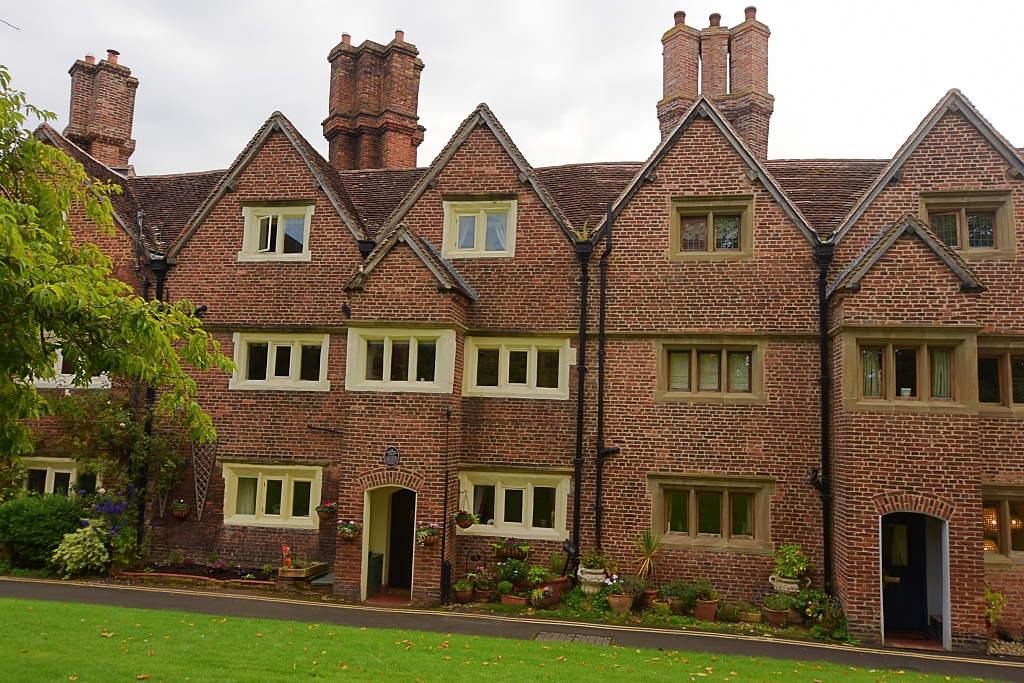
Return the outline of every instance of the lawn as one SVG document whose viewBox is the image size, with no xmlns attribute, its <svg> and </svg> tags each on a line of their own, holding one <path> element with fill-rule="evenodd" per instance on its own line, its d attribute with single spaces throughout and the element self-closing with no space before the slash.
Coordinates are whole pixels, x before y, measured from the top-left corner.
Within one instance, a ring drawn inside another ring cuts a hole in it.
<svg viewBox="0 0 1024 683">
<path fill-rule="evenodd" d="M 361 629 L 312 623 L 217 617 L 177 612 L 116 608 L 84 604 L 0 599 L 0 679 L 9 682 L 77 681 L 82 683 L 148 680 L 154 683 L 189 681 L 227 683 L 319 679 L 338 680 L 436 681 L 460 676 L 477 680 L 547 681 L 672 680 L 871 682 L 914 681 L 930 677 L 912 672 L 878 672 L 830 664 L 573 644 L 569 645 L 394 630 Z M 951 680 L 941 676 L 930 676 L 935 681 Z"/>
</svg>

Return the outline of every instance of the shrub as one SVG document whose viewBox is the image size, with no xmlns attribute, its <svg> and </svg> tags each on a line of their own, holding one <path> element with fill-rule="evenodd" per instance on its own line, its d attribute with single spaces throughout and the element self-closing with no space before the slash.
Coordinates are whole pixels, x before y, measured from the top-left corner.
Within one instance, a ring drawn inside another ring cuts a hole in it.
<svg viewBox="0 0 1024 683">
<path fill-rule="evenodd" d="M 1004 596 L 998 592 L 991 590 L 987 585 L 984 587 L 985 609 L 985 616 L 988 624 L 995 624 L 1001 620 L 1001 614 L 1005 606 L 1006 600 Z"/>
<path fill-rule="evenodd" d="M 539 566 L 532 566 L 527 572 L 527 578 L 530 583 L 535 585 L 543 583 L 549 580 L 550 574 L 547 568 Z"/>
<path fill-rule="evenodd" d="M 631 595 L 636 600 L 641 598 L 646 587 L 645 582 L 637 576 L 628 574 L 622 576 L 620 580 L 624 590 L 623 592 Z"/>
<path fill-rule="evenodd" d="M 792 599 L 787 596 L 778 593 L 766 597 L 763 602 L 766 609 L 777 611 L 782 611 L 789 610 L 793 603 Z"/>
<path fill-rule="evenodd" d="M 798 579 L 814 571 L 814 565 L 807 556 L 803 554 L 801 546 L 797 544 L 780 546 L 774 553 L 775 567 L 774 574 L 781 578 Z"/>
<path fill-rule="evenodd" d="M 510 582 L 520 581 L 526 577 L 526 565 L 525 561 L 516 559 L 508 559 L 498 565 L 498 573 L 501 579 Z"/>
<path fill-rule="evenodd" d="M 694 600 L 709 601 L 719 600 L 719 596 L 708 579 L 700 577 L 696 579 L 693 585 Z"/>
<path fill-rule="evenodd" d="M 498 583 L 496 589 L 499 594 L 504 595 L 510 595 L 513 591 L 513 586 L 511 582 L 505 580 Z"/>
<path fill-rule="evenodd" d="M 550 564 L 552 575 L 556 576 L 560 576 L 564 574 L 565 567 L 567 560 L 567 554 L 563 552 L 552 552 L 550 555 Z"/>
<path fill-rule="evenodd" d="M 737 607 L 740 613 L 747 614 L 752 613 L 756 613 L 760 611 L 752 602 L 745 600 L 741 600 L 737 602 Z"/>
<path fill-rule="evenodd" d="M 458 591 L 469 591 L 473 590 L 473 582 L 468 578 L 463 578 L 455 582 L 453 586 L 453 590 Z"/>
<path fill-rule="evenodd" d="M 58 567 L 60 574 L 66 578 L 86 574 L 102 572 L 110 558 L 104 540 L 105 533 L 100 529 L 90 524 L 64 536 L 62 541 L 52 555 L 52 560 Z"/>
<path fill-rule="evenodd" d="M 740 609 L 736 604 L 727 603 L 718 607 L 716 618 L 721 621 L 735 623 L 740 621 Z"/>
<path fill-rule="evenodd" d="M 175 551 L 170 552 L 169 560 L 170 564 L 175 566 L 181 563 L 182 559 L 182 553 Z"/>
<path fill-rule="evenodd" d="M 808 617 L 812 619 L 817 620 L 820 614 L 829 607 L 830 603 L 829 596 L 821 590 L 811 588 L 800 591 L 795 598 L 794 609 L 799 609 Z"/>
<path fill-rule="evenodd" d="M 76 501 L 62 495 L 32 496 L 27 495 L 12 499 L 0 505 L 0 542 L 10 545 L 22 563 L 41 567 L 51 560 L 55 550 L 62 542 L 65 536 L 81 528 L 82 508 Z"/>
</svg>

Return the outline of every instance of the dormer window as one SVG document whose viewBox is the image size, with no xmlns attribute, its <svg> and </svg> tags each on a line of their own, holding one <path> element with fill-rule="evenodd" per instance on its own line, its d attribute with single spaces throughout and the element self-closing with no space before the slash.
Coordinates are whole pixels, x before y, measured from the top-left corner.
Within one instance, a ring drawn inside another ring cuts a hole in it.
<svg viewBox="0 0 1024 683">
<path fill-rule="evenodd" d="M 1015 234 L 1012 198 L 1008 191 L 932 192 L 921 194 L 921 216 L 941 241 L 967 259 L 998 259 L 1013 258 L 1016 252 L 1015 243 Z"/>
<path fill-rule="evenodd" d="M 309 243 L 310 225 L 315 206 L 311 203 L 306 205 L 300 204 L 276 205 L 250 205 L 242 207 L 245 224 L 242 249 L 238 254 L 238 261 L 310 261 Z"/>
<path fill-rule="evenodd" d="M 517 200 L 513 198 L 503 199 L 444 201 L 444 212 L 443 256 L 447 258 L 485 257 L 514 257 Z"/>
</svg>

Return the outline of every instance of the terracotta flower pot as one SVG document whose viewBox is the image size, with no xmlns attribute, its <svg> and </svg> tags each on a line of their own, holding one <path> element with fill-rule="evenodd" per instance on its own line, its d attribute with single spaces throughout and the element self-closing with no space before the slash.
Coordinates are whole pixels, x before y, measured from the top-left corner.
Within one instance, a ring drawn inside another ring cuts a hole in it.
<svg viewBox="0 0 1024 683">
<path fill-rule="evenodd" d="M 474 597 L 476 602 L 481 603 L 489 603 L 491 600 L 495 590 L 478 590 L 474 589 Z"/>
<path fill-rule="evenodd" d="M 532 597 L 532 601 L 535 607 L 539 609 L 549 609 L 552 605 L 552 596 L 545 596 L 547 597 L 533 598 Z"/>
<path fill-rule="evenodd" d="M 641 600 L 642 610 L 648 610 L 651 608 L 652 602 L 657 596 L 660 591 L 657 589 L 651 589 L 647 590 L 644 590 Z"/>
<path fill-rule="evenodd" d="M 788 616 L 788 610 L 772 610 L 767 608 L 763 608 L 769 623 L 770 624 L 775 627 L 781 626 L 786 620 Z"/>
<path fill-rule="evenodd" d="M 440 534 L 435 534 L 433 535 L 428 535 L 424 537 L 424 546 L 434 546 L 439 542 L 440 538 Z"/>
<path fill-rule="evenodd" d="M 743 622 L 754 623 L 758 623 L 762 621 L 762 616 L 760 612 L 740 612 L 740 621 Z"/>
<path fill-rule="evenodd" d="M 683 602 L 682 598 L 677 597 L 673 597 L 669 599 L 671 613 L 677 615 L 682 615 L 684 611 Z"/>
<path fill-rule="evenodd" d="M 700 621 L 714 621 L 717 612 L 718 600 L 696 600 L 694 608 L 694 617 Z"/>
<path fill-rule="evenodd" d="M 473 521 L 472 518 L 458 519 L 457 517 L 456 522 L 459 527 L 464 529 L 469 527 L 473 525 Z"/>
<path fill-rule="evenodd" d="M 471 589 L 467 590 L 455 590 L 454 592 L 456 600 L 459 604 L 466 604 L 470 603 L 473 599 L 473 594 L 475 592 Z"/>
<path fill-rule="evenodd" d="M 629 611 L 633 601 L 632 595 L 628 594 L 610 594 L 607 596 L 609 605 L 614 614 L 621 615 Z"/>
<path fill-rule="evenodd" d="M 185 508 L 177 509 L 172 509 L 172 515 L 177 518 L 181 519 L 187 517 L 190 513 L 190 506 Z"/>
<path fill-rule="evenodd" d="M 523 596 L 505 595 L 501 595 L 500 600 L 501 604 L 512 605 L 525 605 L 527 602 L 527 597 Z"/>
<path fill-rule="evenodd" d="M 552 579 L 548 582 L 552 590 L 552 604 L 556 605 L 560 603 L 560 599 L 567 584 L 568 578 L 563 576 Z"/>
</svg>

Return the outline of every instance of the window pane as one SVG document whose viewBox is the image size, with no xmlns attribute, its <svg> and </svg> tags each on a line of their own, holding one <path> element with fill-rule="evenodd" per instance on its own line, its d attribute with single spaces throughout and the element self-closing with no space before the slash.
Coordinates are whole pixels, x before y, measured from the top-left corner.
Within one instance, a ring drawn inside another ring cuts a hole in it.
<svg viewBox="0 0 1024 683">
<path fill-rule="evenodd" d="M 258 250 L 262 252 L 272 252 L 276 251 L 277 239 L 277 226 L 278 216 L 265 216 L 260 219 L 259 238 Z"/>
<path fill-rule="evenodd" d="M 720 535 L 721 533 L 721 493 L 697 493 L 698 511 L 698 533 Z"/>
<path fill-rule="evenodd" d="M 753 506 L 754 498 L 752 495 L 730 494 L 729 498 L 731 506 L 731 536 L 753 536 Z"/>
<path fill-rule="evenodd" d="M 669 367 L 669 376 L 668 389 L 671 391 L 690 391 L 690 351 L 668 351 Z"/>
<path fill-rule="evenodd" d="M 247 380 L 265 380 L 267 376 L 268 343 L 248 343 L 248 355 Z"/>
<path fill-rule="evenodd" d="M 468 216 L 460 216 L 458 220 L 458 230 L 457 249 L 475 249 L 475 232 L 476 216 L 470 215 Z"/>
<path fill-rule="evenodd" d="M 256 511 L 257 486 L 258 480 L 254 477 L 239 477 L 237 480 L 237 488 L 235 514 L 241 514 L 254 515 Z"/>
<path fill-rule="evenodd" d="M 533 508 L 532 527 L 553 528 L 555 517 L 555 499 L 556 489 L 552 487 L 534 487 L 533 492 Z"/>
<path fill-rule="evenodd" d="M 481 524 L 494 524 L 494 516 L 495 486 L 488 486 L 474 485 L 474 500 L 473 511 L 477 516 Z"/>
<path fill-rule="evenodd" d="M 983 504 L 983 534 L 984 550 L 989 551 L 999 551 L 999 503 L 986 501 Z"/>
<path fill-rule="evenodd" d="M 862 396 L 867 397 L 882 397 L 883 393 L 882 372 L 882 349 L 862 349 Z"/>
<path fill-rule="evenodd" d="M 994 213 L 967 213 L 969 245 L 972 248 L 993 248 L 995 245 L 994 234 Z"/>
<path fill-rule="evenodd" d="M 47 470 L 32 469 L 28 471 L 27 482 L 26 486 L 28 491 L 41 494 L 45 492 L 45 487 L 47 472 Z"/>
<path fill-rule="evenodd" d="M 680 217 L 680 237 L 681 243 L 679 248 L 683 251 L 707 251 L 707 235 L 708 219 L 705 215 L 700 217 Z"/>
<path fill-rule="evenodd" d="M 305 381 L 319 381 L 321 376 L 321 346 L 317 345 L 303 345 L 301 355 L 300 380 Z"/>
<path fill-rule="evenodd" d="M 71 375 L 75 374 L 74 366 L 70 359 L 61 355 L 61 361 L 60 374 L 67 375 Z"/>
<path fill-rule="evenodd" d="M 731 352 L 728 354 L 729 372 L 729 391 L 734 392 L 750 392 L 750 368 L 751 354 L 748 352 Z"/>
<path fill-rule="evenodd" d="M 384 346 L 384 340 L 379 341 L 367 341 L 366 369 L 365 378 L 368 380 L 375 380 L 379 381 L 383 380 Z"/>
<path fill-rule="evenodd" d="M 268 515 L 281 515 L 281 509 L 283 485 L 283 480 L 268 480 L 266 483 L 266 490 L 265 513 Z"/>
<path fill-rule="evenodd" d="M 999 358 L 978 358 L 978 371 L 979 401 L 983 403 L 1001 403 L 1000 378 L 1000 367 Z"/>
<path fill-rule="evenodd" d="M 477 379 L 476 384 L 479 386 L 498 386 L 498 369 L 499 349 L 479 349 L 477 361 Z"/>
<path fill-rule="evenodd" d="M 527 384 L 528 351 L 522 350 L 509 352 L 508 382 L 511 384 Z"/>
<path fill-rule="evenodd" d="M 504 494 L 505 498 L 504 503 L 504 516 L 503 518 L 506 523 L 523 523 L 523 517 L 524 489 L 505 489 Z"/>
<path fill-rule="evenodd" d="M 895 364 L 896 396 L 905 398 L 918 396 L 917 381 L 917 349 L 896 349 L 895 354 Z"/>
<path fill-rule="evenodd" d="M 293 485 L 292 510 L 292 516 L 297 517 L 310 517 L 310 510 L 311 488 L 312 483 L 307 481 L 296 481 Z"/>
<path fill-rule="evenodd" d="M 929 354 L 931 358 L 930 373 L 931 394 L 932 398 L 947 399 L 952 399 L 951 349 L 931 349 Z"/>
<path fill-rule="evenodd" d="M 408 381 L 409 367 L 409 355 L 410 341 L 392 342 L 390 370 L 390 381 Z"/>
<path fill-rule="evenodd" d="M 290 217 L 284 219 L 284 242 L 283 249 L 284 253 L 302 253 L 303 249 L 304 229 L 305 219 L 301 217 Z"/>
<path fill-rule="evenodd" d="M 52 493 L 63 495 L 67 495 L 70 488 L 70 482 L 71 472 L 55 472 L 54 477 Z"/>
<path fill-rule="evenodd" d="M 955 248 L 959 246 L 958 239 L 958 213 L 930 214 L 931 226 L 938 237 L 947 245 Z"/>
<path fill-rule="evenodd" d="M 537 353 L 537 387 L 546 388 L 558 388 L 559 384 L 559 362 L 560 352 L 557 350 L 539 350 Z"/>
<path fill-rule="evenodd" d="M 79 473 L 78 480 L 75 485 L 76 490 L 83 490 L 87 493 L 93 493 L 96 488 L 96 474 L 87 474 Z"/>
<path fill-rule="evenodd" d="M 738 250 L 740 247 L 740 216 L 715 216 L 715 246 L 716 250 Z"/>
<path fill-rule="evenodd" d="M 417 361 L 416 380 L 426 382 L 434 382 L 435 376 L 436 342 L 432 341 L 417 341 Z"/>
<path fill-rule="evenodd" d="M 1013 403 L 1024 403 L 1024 357 L 1014 357 L 1011 360 Z"/>
<path fill-rule="evenodd" d="M 290 377 L 290 368 L 291 346 L 276 346 L 275 353 L 274 377 Z"/>
<path fill-rule="evenodd" d="M 1010 514 L 1010 519 L 1011 551 L 1024 551 L 1024 503 L 1018 502 L 1012 502 L 1009 504 Z"/>
<path fill-rule="evenodd" d="M 702 391 L 719 391 L 720 387 L 719 377 L 720 363 L 720 354 L 717 352 L 698 352 L 699 368 L 699 389 Z"/>
<path fill-rule="evenodd" d="M 670 492 L 666 494 L 667 506 L 666 516 L 667 520 L 667 531 L 684 533 L 688 533 L 688 510 L 689 492 Z"/>
<path fill-rule="evenodd" d="M 507 234 L 507 214 L 500 213 L 486 215 L 486 222 L 485 245 L 485 251 L 502 251 L 506 250 Z"/>
</svg>

